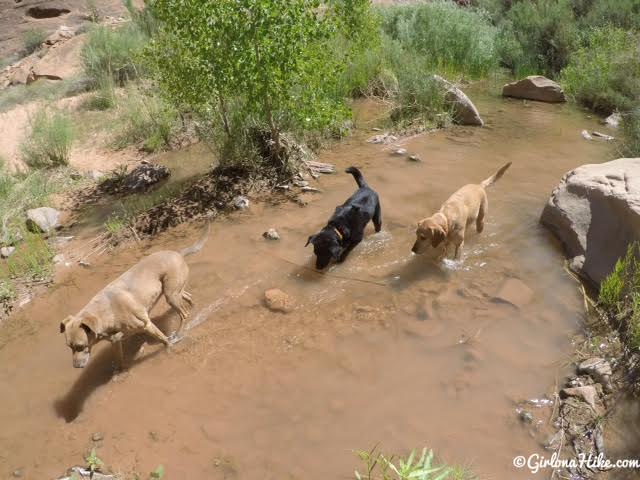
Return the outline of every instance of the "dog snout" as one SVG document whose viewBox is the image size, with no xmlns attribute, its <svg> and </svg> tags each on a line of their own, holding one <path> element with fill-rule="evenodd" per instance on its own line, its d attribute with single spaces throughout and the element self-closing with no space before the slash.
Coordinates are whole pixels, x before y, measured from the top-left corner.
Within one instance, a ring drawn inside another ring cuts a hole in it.
<svg viewBox="0 0 640 480">
<path fill-rule="evenodd" d="M 73 367 L 76 368 L 84 368 L 87 364 L 91 355 L 83 353 L 81 354 L 74 354 L 73 357 Z"/>
</svg>

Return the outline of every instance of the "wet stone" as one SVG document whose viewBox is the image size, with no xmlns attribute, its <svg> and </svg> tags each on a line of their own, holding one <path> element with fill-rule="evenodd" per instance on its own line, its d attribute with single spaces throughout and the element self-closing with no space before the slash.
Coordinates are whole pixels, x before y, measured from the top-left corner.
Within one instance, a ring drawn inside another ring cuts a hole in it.
<svg viewBox="0 0 640 480">
<path fill-rule="evenodd" d="M 103 434 L 101 432 L 97 432 L 92 435 L 92 441 L 97 442 L 102 441 L 104 438 Z"/>
<path fill-rule="evenodd" d="M 270 228 L 269 230 L 263 233 L 263 237 L 268 240 L 279 240 L 280 238 L 279 233 L 274 228 Z"/>
</svg>

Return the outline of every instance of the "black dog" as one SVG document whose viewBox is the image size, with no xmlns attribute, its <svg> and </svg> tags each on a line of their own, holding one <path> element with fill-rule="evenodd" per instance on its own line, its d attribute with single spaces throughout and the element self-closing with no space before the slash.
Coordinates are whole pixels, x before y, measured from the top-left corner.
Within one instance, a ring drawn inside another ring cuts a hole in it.
<svg viewBox="0 0 640 480">
<path fill-rule="evenodd" d="M 361 242 L 364 236 L 364 230 L 369 221 L 373 221 L 376 233 L 381 230 L 381 207 L 377 193 L 368 186 L 361 173 L 357 168 L 352 166 L 346 169 L 346 172 L 352 174 L 359 188 L 343 205 L 337 207 L 333 215 L 326 226 L 318 233 L 309 237 L 306 246 L 310 243 L 313 244 L 316 257 L 316 269 L 323 269 L 333 260 L 343 262 L 351 250 Z"/>
</svg>

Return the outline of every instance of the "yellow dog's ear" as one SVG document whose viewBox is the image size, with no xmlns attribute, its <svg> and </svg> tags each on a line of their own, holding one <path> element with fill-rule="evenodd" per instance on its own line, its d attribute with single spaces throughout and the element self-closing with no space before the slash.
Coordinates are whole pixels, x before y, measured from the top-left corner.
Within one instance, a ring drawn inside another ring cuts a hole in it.
<svg viewBox="0 0 640 480">
<path fill-rule="evenodd" d="M 81 319 L 81 326 L 82 326 L 88 329 L 93 333 L 95 334 L 99 330 L 98 326 L 99 324 L 99 320 L 97 316 L 93 315 L 84 315 Z"/>
<path fill-rule="evenodd" d="M 64 333 L 66 330 L 67 325 L 73 320 L 73 316 L 67 316 L 60 324 L 60 333 Z"/>
<path fill-rule="evenodd" d="M 431 237 L 432 237 L 431 241 L 432 245 L 434 248 L 438 246 L 445 238 L 446 234 L 443 228 L 438 225 L 438 226 L 435 227 L 430 229 L 431 231 Z"/>
</svg>

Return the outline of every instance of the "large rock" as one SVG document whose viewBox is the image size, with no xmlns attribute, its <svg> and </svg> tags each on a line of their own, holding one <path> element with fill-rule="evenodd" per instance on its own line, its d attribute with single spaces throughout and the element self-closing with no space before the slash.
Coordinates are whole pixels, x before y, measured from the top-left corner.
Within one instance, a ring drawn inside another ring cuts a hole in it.
<svg viewBox="0 0 640 480">
<path fill-rule="evenodd" d="M 570 259 L 570 265 L 573 270 L 582 274 L 597 284 L 611 272 L 617 259 L 624 255 L 629 244 L 640 239 L 640 158 L 624 158 L 601 164 L 584 165 L 564 175 L 560 183 L 554 190 L 542 213 L 541 222 L 550 229 L 562 242 Z"/>
<path fill-rule="evenodd" d="M 442 85 L 446 91 L 445 96 L 445 100 L 453 106 L 453 110 L 454 122 L 461 125 L 472 125 L 483 126 L 484 123 L 476 107 L 463 91 L 454 86 L 454 85 L 438 75 L 434 75 L 433 77 L 435 81 Z"/>
<path fill-rule="evenodd" d="M 27 211 L 27 226 L 29 230 L 35 233 L 49 233 L 55 230 L 59 225 L 59 220 L 60 212 L 54 208 L 46 207 L 39 207 L 41 208 L 32 209 Z"/>
<path fill-rule="evenodd" d="M 58 43 L 49 48 L 45 55 L 32 68 L 34 79 L 44 78 L 54 80 L 59 80 L 68 79 L 78 74 L 82 71 L 81 51 L 83 46 L 86 35 L 82 34 L 63 42 Z"/>
<path fill-rule="evenodd" d="M 563 91 L 559 84 L 543 76 L 529 76 L 521 80 L 504 85 L 502 94 L 503 96 L 554 103 L 565 102 L 566 99 Z"/>
</svg>

